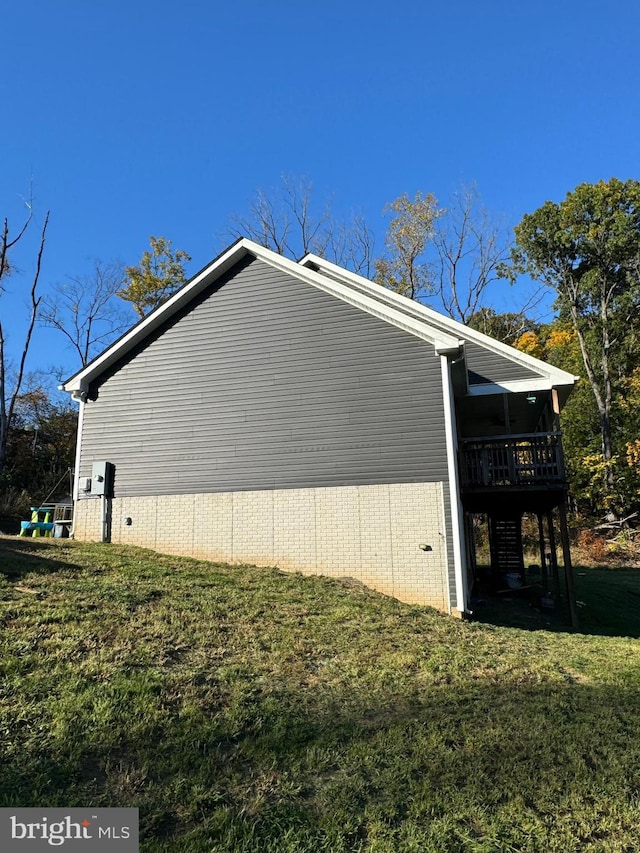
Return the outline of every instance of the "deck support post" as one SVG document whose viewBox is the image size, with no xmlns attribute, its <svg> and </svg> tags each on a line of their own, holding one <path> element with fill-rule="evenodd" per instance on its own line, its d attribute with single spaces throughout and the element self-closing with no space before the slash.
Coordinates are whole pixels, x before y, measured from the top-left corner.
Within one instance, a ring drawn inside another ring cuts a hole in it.
<svg viewBox="0 0 640 853">
<path fill-rule="evenodd" d="M 570 550 L 566 508 L 566 503 L 563 502 L 558 508 L 560 519 L 560 528 L 567 593 L 572 628 L 578 629 L 579 624 L 575 594 L 573 571 Z"/>
<path fill-rule="evenodd" d="M 539 539 L 541 570 L 541 574 L 543 585 L 543 593 L 546 597 L 549 591 L 548 570 L 545 551 L 545 541 L 543 517 L 542 513 L 538 512 L 537 515 Z"/>
<path fill-rule="evenodd" d="M 549 534 L 549 550 L 551 566 L 554 581 L 556 596 L 560 597 L 560 587 L 559 568 L 555 530 L 553 515 L 553 510 L 549 510 L 547 514 L 547 519 Z"/>
</svg>

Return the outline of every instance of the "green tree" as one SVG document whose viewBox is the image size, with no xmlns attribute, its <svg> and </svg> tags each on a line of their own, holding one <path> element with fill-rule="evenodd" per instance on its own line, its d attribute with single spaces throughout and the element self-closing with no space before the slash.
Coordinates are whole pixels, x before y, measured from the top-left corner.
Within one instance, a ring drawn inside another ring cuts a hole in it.
<svg viewBox="0 0 640 853">
<path fill-rule="evenodd" d="M 5 467 L 0 475 L 0 515 L 15 524 L 18 517 L 27 518 L 26 513 L 30 505 L 38 504 L 48 498 L 61 498 L 69 492 L 71 483 L 70 472 L 74 464 L 77 412 L 68 400 L 56 401 L 45 387 L 46 377 L 37 375 L 29 375 L 25 380 L 26 389 L 17 396 L 7 437 L 7 454 Z"/>
<path fill-rule="evenodd" d="M 556 306 L 561 320 L 566 320 L 575 332 L 586 377 L 597 407 L 599 423 L 601 466 L 606 496 L 605 509 L 621 511 L 624 498 L 618 487 L 616 474 L 617 426 L 613 421 L 616 414 L 616 401 L 640 351 L 638 340 L 640 301 L 640 182 L 629 180 L 625 182 L 613 178 L 607 182 L 580 185 L 559 204 L 548 201 L 532 214 L 525 215 L 515 230 L 516 244 L 512 252 L 511 278 L 523 272 L 553 289 L 557 295 Z"/>
<path fill-rule="evenodd" d="M 640 366 L 638 366 L 622 381 L 622 392 L 616 400 L 615 416 L 620 428 L 621 439 L 619 443 L 619 459 L 620 481 L 624 484 L 628 510 L 640 510 Z"/>
<path fill-rule="evenodd" d="M 560 417 L 563 437 L 563 446 L 569 481 L 572 485 L 572 492 L 578 511 L 583 515 L 592 516 L 598 513 L 606 503 L 605 483 L 602 477 L 602 456 L 600 452 L 599 425 L 598 411 L 589 384 L 585 379 L 585 373 L 576 331 L 566 319 L 558 318 L 540 329 L 538 357 L 568 372 L 581 377 L 563 409 Z M 515 345 L 520 349 L 526 341 L 521 338 Z"/>
<path fill-rule="evenodd" d="M 184 264 L 192 259 L 185 251 L 172 249 L 172 242 L 163 237 L 150 236 L 151 249 L 144 252 L 139 266 L 125 267 L 125 284 L 116 294 L 123 299 L 131 303 L 138 316 L 142 318 L 161 304 L 186 282 Z"/>
</svg>

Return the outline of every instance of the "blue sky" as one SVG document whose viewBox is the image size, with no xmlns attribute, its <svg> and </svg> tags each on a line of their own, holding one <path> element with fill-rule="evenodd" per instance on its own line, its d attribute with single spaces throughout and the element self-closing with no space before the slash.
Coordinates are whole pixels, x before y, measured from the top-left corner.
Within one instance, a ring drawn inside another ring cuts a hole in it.
<svg viewBox="0 0 640 853">
<path fill-rule="evenodd" d="M 37 220 L 52 211 L 42 275 L 42 290 L 65 277 L 89 272 L 92 257 L 137 264 L 151 234 L 164 236 L 193 257 L 189 272 L 199 270 L 229 242 L 223 235 L 232 213 L 244 214 L 257 189 L 274 187 L 285 173 L 309 178 L 319 203 L 331 196 L 336 216 L 362 213 L 375 232 L 380 253 L 385 226 L 381 208 L 402 192 L 431 191 L 444 203 L 461 182 L 476 182 L 487 208 L 513 225 L 548 199 L 559 200 L 579 183 L 615 178 L 640 178 L 638 163 L 640 69 L 636 60 L 640 13 L 635 3 L 552 0 L 527 5 L 509 0 L 433 2 L 288 2 L 227 4 L 138 0 L 99 2 L 25 0 L 3 6 L 0 65 L 3 117 L 0 139 L 0 214 L 16 227 L 31 183 Z M 13 276 L 0 300 L 0 311 L 12 354 L 20 341 L 24 311 L 19 276 Z M 30 367 L 78 366 L 55 332 L 38 329 Z M 26 242 L 16 264 L 29 276 L 35 248 Z"/>
</svg>

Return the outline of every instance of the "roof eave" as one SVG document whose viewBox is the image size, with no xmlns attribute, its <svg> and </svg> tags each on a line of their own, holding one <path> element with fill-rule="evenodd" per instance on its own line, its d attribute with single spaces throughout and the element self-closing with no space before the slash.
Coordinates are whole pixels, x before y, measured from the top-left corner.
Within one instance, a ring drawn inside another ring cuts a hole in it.
<svg viewBox="0 0 640 853">
<path fill-rule="evenodd" d="M 248 254 L 250 241 L 241 238 L 196 274 L 165 302 L 141 320 L 87 365 L 62 383 L 60 389 L 72 394 L 76 391 L 86 392 L 91 381 L 111 366 L 188 302 L 213 280 L 224 273 Z"/>
<path fill-rule="evenodd" d="M 464 339 L 475 340 L 541 373 L 556 385 L 572 385 L 576 377 L 513 349 L 440 314 L 314 255 L 307 255 L 299 264 L 245 238 L 241 238 L 194 276 L 164 303 L 145 317 L 81 370 L 62 383 L 61 388 L 76 397 L 86 396 L 91 382 L 111 367 L 205 288 L 248 255 L 258 258 L 274 268 L 298 278 L 433 345 L 438 354 L 453 358 L 464 354 Z"/>
<path fill-rule="evenodd" d="M 433 344 L 437 351 L 458 352 L 462 346 L 460 340 L 445 330 L 436 328 L 398 310 L 392 305 L 385 305 L 349 285 L 336 281 L 273 252 L 245 238 L 241 238 L 191 279 L 162 305 L 149 314 L 85 367 L 62 383 L 61 389 L 71 393 L 81 390 L 85 392 L 91 382 L 118 361 L 128 352 L 198 294 L 205 287 L 210 284 L 249 254 L 282 271 L 298 278 L 400 328 L 415 336 Z"/>
<path fill-rule="evenodd" d="M 521 365 L 540 374 L 551 382 L 554 387 L 571 386 L 580 378 L 518 350 L 492 337 L 471 328 L 420 303 L 414 302 L 378 284 L 309 252 L 298 264 L 308 267 L 316 267 L 320 270 L 325 269 L 329 274 L 340 277 L 343 281 L 348 282 L 359 288 L 375 291 L 378 297 L 388 303 L 396 303 L 403 306 L 404 310 L 411 310 L 413 316 L 422 318 L 424 322 L 430 323 L 448 334 L 463 340 L 473 341 L 500 354 Z"/>
</svg>

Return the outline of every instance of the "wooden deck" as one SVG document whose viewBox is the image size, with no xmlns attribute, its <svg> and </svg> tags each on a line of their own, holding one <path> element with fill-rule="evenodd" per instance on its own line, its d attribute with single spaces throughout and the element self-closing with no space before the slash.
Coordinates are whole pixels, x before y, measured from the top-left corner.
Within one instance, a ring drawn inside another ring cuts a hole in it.
<svg viewBox="0 0 640 853">
<path fill-rule="evenodd" d="M 461 441 L 459 453 L 459 471 L 462 502 L 466 510 L 472 512 L 510 512 L 540 511 L 545 512 L 564 502 L 568 491 L 560 435 L 556 433 L 525 434 L 470 438 Z"/>
<path fill-rule="evenodd" d="M 547 485 L 565 485 L 566 479 L 559 433 L 533 433 L 521 435 L 505 435 L 488 438 L 484 437 L 465 439 L 461 442 L 460 455 L 460 476 L 462 488 L 536 487 Z"/>
</svg>

